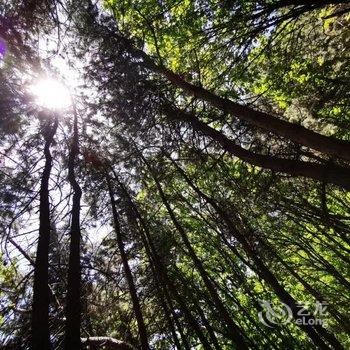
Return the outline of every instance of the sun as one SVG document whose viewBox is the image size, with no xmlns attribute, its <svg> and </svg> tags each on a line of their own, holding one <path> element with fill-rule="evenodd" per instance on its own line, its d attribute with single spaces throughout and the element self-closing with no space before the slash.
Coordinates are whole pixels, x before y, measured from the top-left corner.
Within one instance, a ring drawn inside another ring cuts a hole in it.
<svg viewBox="0 0 350 350">
<path fill-rule="evenodd" d="M 68 88 L 62 83 L 58 80 L 51 78 L 45 78 L 40 80 L 31 86 L 30 91 L 36 98 L 35 102 L 40 106 L 49 109 L 55 110 L 59 110 L 67 108 L 72 104 L 71 96 Z"/>
</svg>

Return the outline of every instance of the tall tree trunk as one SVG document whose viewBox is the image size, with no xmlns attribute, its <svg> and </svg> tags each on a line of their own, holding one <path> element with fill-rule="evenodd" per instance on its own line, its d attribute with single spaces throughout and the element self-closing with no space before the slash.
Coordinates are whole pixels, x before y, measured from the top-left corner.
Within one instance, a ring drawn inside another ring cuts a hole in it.
<svg viewBox="0 0 350 350">
<path fill-rule="evenodd" d="M 350 170 L 340 166 L 328 164 L 327 165 L 310 162 L 286 159 L 268 155 L 257 154 L 238 145 L 233 141 L 228 138 L 221 132 L 209 126 L 200 120 L 194 115 L 169 106 L 164 106 L 163 110 L 169 119 L 184 121 L 190 124 L 192 128 L 220 144 L 225 151 L 251 164 L 264 168 L 269 169 L 288 174 L 295 177 L 302 176 L 325 182 L 333 183 L 350 191 Z"/>
<path fill-rule="evenodd" d="M 215 287 L 205 270 L 203 265 L 195 253 L 184 229 L 175 216 L 174 212 L 171 207 L 166 198 L 162 188 L 159 182 L 145 158 L 141 155 L 143 160 L 152 174 L 153 178 L 162 201 L 175 227 L 179 233 L 197 270 L 199 273 L 213 301 L 217 308 L 217 310 L 221 315 L 223 320 L 227 327 L 228 333 L 231 339 L 239 349 L 248 349 L 248 345 L 249 341 L 243 331 L 234 321 L 218 295 Z"/>
<path fill-rule="evenodd" d="M 297 271 L 296 271 L 284 261 L 270 244 L 266 240 L 258 239 L 265 248 L 272 253 L 272 255 L 286 270 L 291 275 L 302 285 L 307 292 L 315 298 L 315 300 L 328 302 L 321 293 L 312 287 L 303 277 L 299 275 Z M 328 312 L 337 320 L 338 326 L 342 328 L 345 332 L 349 332 L 350 328 L 350 321 L 348 317 L 341 314 L 335 309 L 330 305 L 328 305 Z"/>
<path fill-rule="evenodd" d="M 229 215 L 217 204 L 215 200 L 205 194 L 196 186 L 179 166 L 174 162 L 173 162 L 186 181 L 197 194 L 204 199 L 214 208 L 224 221 L 231 232 L 232 236 L 236 238 L 248 256 L 254 263 L 256 267 L 255 270 L 258 274 L 274 291 L 281 301 L 289 306 L 292 310 L 294 319 L 296 320 L 299 327 L 304 330 L 319 348 L 324 350 L 329 349 L 329 347 L 326 342 L 328 342 L 332 345 L 334 349 L 344 349 L 334 335 L 330 333 L 320 325 L 317 325 L 313 316 L 304 316 L 308 324 L 299 323 L 298 311 L 302 308 L 297 301 L 290 295 L 278 281 L 275 276 L 260 258 L 258 254 L 246 239 L 245 235 L 240 232 L 231 218 L 234 214 Z"/>
<path fill-rule="evenodd" d="M 125 49 L 141 60 L 139 64 L 150 70 L 163 76 L 175 86 L 181 89 L 187 94 L 207 102 L 222 111 L 247 122 L 267 132 L 271 132 L 284 138 L 327 155 L 331 155 L 337 158 L 341 158 L 350 161 L 350 142 L 322 135 L 297 124 L 294 124 L 274 116 L 254 109 L 248 106 L 242 105 L 225 98 L 223 98 L 204 88 L 185 81 L 182 77 L 163 66 L 159 65 L 148 55 L 143 51 L 134 46 L 133 41 L 112 30 L 107 30 L 110 39 L 112 35 L 118 44 L 123 44 Z"/>
<path fill-rule="evenodd" d="M 238 104 L 228 99 L 222 98 L 201 87 L 196 86 L 185 81 L 178 75 L 163 68 L 158 68 L 158 71 L 168 78 L 174 85 L 179 87 L 189 94 L 208 102 L 213 106 L 242 120 L 246 121 L 259 128 L 265 131 L 274 133 L 287 139 L 325 154 L 331 155 L 337 158 L 341 158 L 350 161 L 350 143 L 346 141 L 336 139 L 322 135 L 307 129 L 300 125 L 291 123 L 284 120 L 263 112 L 255 110 L 250 107 Z"/>
<path fill-rule="evenodd" d="M 68 163 L 68 179 L 73 190 L 73 198 L 71 214 L 70 245 L 69 252 L 68 275 L 67 289 L 66 306 L 66 318 L 65 341 L 64 346 L 66 350 L 78 350 L 82 349 L 80 337 L 81 309 L 81 275 L 80 252 L 80 242 L 81 238 L 80 223 L 80 203 L 82 192 L 76 178 L 75 170 L 77 158 L 79 151 L 78 117 L 74 107 L 73 135 L 72 137 Z"/>
<path fill-rule="evenodd" d="M 106 177 L 109 193 L 112 210 L 114 227 L 116 235 L 118 247 L 122 261 L 124 271 L 128 285 L 130 294 L 132 300 L 133 308 L 136 318 L 138 326 L 139 336 L 141 345 L 141 349 L 145 350 L 149 350 L 149 348 L 147 332 L 142 313 L 140 304 L 132 274 L 128 261 L 127 255 L 125 251 L 120 224 L 119 217 L 117 210 L 113 191 L 110 177 L 107 172 Z"/>
<path fill-rule="evenodd" d="M 58 118 L 56 117 L 52 124 L 49 120 L 45 122 L 42 133 L 45 141 L 44 151 L 45 159 L 45 165 L 41 180 L 40 195 L 39 224 L 39 235 L 34 271 L 33 300 L 31 326 L 31 350 L 40 350 L 51 349 L 51 345 L 49 331 L 49 307 L 50 293 L 48 276 L 49 254 L 50 236 L 51 226 L 50 219 L 49 186 L 49 182 L 52 165 L 52 156 L 50 150 L 58 125 Z"/>
<path fill-rule="evenodd" d="M 250 227 L 248 232 L 244 233 L 248 236 L 254 236 L 254 239 L 262 244 L 274 259 L 282 264 L 289 273 L 303 285 L 304 289 L 318 301 L 327 301 L 320 292 L 316 290 L 289 265 L 285 262 L 269 243 L 260 236 L 253 235 L 253 231 Z M 247 266 L 254 271 L 254 267 L 250 264 L 238 252 L 236 247 L 228 242 L 225 236 L 220 233 L 197 209 L 193 208 L 184 196 L 180 196 L 182 201 L 186 202 L 209 227 L 218 234 L 229 249 Z M 243 275 L 238 275 L 239 271 L 235 265 L 226 257 L 224 251 L 219 251 L 225 260 L 233 269 L 233 271 L 242 285 L 245 291 L 250 297 L 253 300 L 257 310 L 262 311 L 260 304 L 255 301 L 255 297 L 250 290 L 243 282 L 244 280 Z M 346 332 L 348 332 L 350 328 L 350 321 L 348 317 L 338 312 L 332 305 L 328 305 L 327 311 L 337 320 L 339 326 Z M 181 173 L 182 170 L 171 157 L 164 152 L 164 153 L 168 157 Z M 244 225 L 249 228 L 249 224 L 245 221 Z"/>
<path fill-rule="evenodd" d="M 187 340 L 185 338 L 180 325 L 177 319 L 177 315 L 174 311 L 169 293 L 171 293 L 178 304 L 186 319 L 198 337 L 205 350 L 211 350 L 212 347 L 206 338 L 196 319 L 192 314 L 183 298 L 177 291 L 178 289 L 173 281 L 168 277 L 166 269 L 162 262 L 154 245 L 147 224 L 132 199 L 125 187 L 118 179 L 118 178 L 114 172 L 114 176 L 133 210 L 137 219 L 138 219 L 142 229 L 141 231 L 144 235 L 143 242 L 152 266 L 152 270 L 155 278 L 159 283 L 170 306 L 172 314 L 182 339 L 184 348 L 188 349 L 189 347 Z"/>
<path fill-rule="evenodd" d="M 153 261 L 153 255 L 146 236 L 144 232 L 143 224 L 140 223 L 140 215 L 129 194 L 122 183 L 121 183 L 118 178 L 115 179 L 118 183 L 120 191 L 130 211 L 128 215 L 129 220 L 137 225 L 140 235 L 142 243 L 146 251 L 146 253 L 155 283 L 156 289 L 158 292 L 158 297 L 170 330 L 174 341 L 174 343 L 177 349 L 181 349 L 181 345 L 177 335 L 175 326 L 176 326 L 181 337 L 184 349 L 190 350 L 190 347 L 184 334 L 181 326 L 178 319 L 176 312 L 174 312 L 174 307 L 168 291 L 168 286 L 162 284 L 159 274 L 156 270 Z"/>
</svg>

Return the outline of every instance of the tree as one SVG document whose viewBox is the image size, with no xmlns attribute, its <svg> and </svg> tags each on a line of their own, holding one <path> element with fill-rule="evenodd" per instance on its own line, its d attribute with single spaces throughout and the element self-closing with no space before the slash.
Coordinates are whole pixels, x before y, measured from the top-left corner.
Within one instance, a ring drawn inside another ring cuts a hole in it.
<svg viewBox="0 0 350 350">
<path fill-rule="evenodd" d="M 44 152 L 45 156 L 45 163 L 44 170 L 42 175 L 40 191 L 39 224 L 40 222 L 38 245 L 34 269 L 33 303 L 32 312 L 32 349 L 50 349 L 49 320 L 49 304 L 50 296 L 48 270 L 48 265 L 50 241 L 51 222 L 50 217 L 49 186 L 50 175 L 52 167 L 52 156 L 50 151 L 50 147 L 54 140 L 54 136 L 58 126 L 58 119 L 56 116 L 53 122 L 49 118 L 43 121 L 43 136 L 45 140 Z"/>
<path fill-rule="evenodd" d="M 152 1 L 107 1 L 103 2 L 47 1 L 4 2 L 0 9 L 1 106 L 0 133 L 1 256 L 6 266 L 1 270 L 0 300 L 3 324 L 0 342 L 4 348 L 100 349 L 287 349 L 348 349 L 349 316 L 349 197 L 348 82 L 349 6 L 346 1 Z M 71 91 L 72 106 L 52 111 L 38 104 L 29 88 L 44 71 L 51 76 L 65 75 L 67 65 L 77 78 Z"/>
</svg>

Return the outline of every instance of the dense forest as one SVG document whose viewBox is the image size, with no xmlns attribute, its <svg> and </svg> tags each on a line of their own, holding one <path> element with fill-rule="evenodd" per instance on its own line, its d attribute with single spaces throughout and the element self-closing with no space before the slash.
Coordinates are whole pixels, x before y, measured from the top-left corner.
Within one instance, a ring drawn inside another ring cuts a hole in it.
<svg viewBox="0 0 350 350">
<path fill-rule="evenodd" d="M 64 350 L 99 349 L 269 350 L 350 349 L 350 1 L 321 0 L 0 0 L 0 349 Z"/>
</svg>

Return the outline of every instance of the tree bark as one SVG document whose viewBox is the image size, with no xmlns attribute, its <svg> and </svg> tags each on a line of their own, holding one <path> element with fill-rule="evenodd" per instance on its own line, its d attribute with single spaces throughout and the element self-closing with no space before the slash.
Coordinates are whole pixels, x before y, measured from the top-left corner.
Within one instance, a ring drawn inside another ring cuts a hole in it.
<svg viewBox="0 0 350 350">
<path fill-rule="evenodd" d="M 241 147 L 227 137 L 219 131 L 209 126 L 200 120 L 194 115 L 169 106 L 164 106 L 163 111 L 169 119 L 183 121 L 191 125 L 193 129 L 212 139 L 221 145 L 224 150 L 246 162 L 264 168 L 288 174 L 295 177 L 300 176 L 306 177 L 321 181 L 335 184 L 347 190 L 350 190 L 350 170 L 337 165 L 328 165 L 296 160 L 285 159 L 274 156 L 257 154 Z"/>
<path fill-rule="evenodd" d="M 201 261 L 200 261 L 192 247 L 190 242 L 185 231 L 176 218 L 174 213 L 171 207 L 166 198 L 162 188 L 160 184 L 146 160 L 142 157 L 145 163 L 152 174 L 155 183 L 163 204 L 167 210 L 168 213 L 175 227 L 179 233 L 197 270 L 202 278 L 203 282 L 212 298 L 214 303 L 217 307 L 217 311 L 221 314 L 222 318 L 226 325 L 229 334 L 231 339 L 239 349 L 248 349 L 249 338 L 248 340 L 244 333 L 238 325 L 234 321 L 218 295 L 215 287 L 206 272 Z"/>
<path fill-rule="evenodd" d="M 123 197 L 127 203 L 128 206 L 131 210 L 129 216 L 130 219 L 137 224 L 139 230 L 142 243 L 146 251 L 146 253 L 152 273 L 160 302 L 162 308 L 173 338 L 175 347 L 176 346 L 177 349 L 181 349 L 181 345 L 179 341 L 175 326 L 175 324 L 182 340 L 184 349 L 190 350 L 187 340 L 184 335 L 182 328 L 174 311 L 174 307 L 169 294 L 168 290 L 168 286 L 162 283 L 160 277 L 155 268 L 153 261 L 153 255 L 145 233 L 143 228 L 144 222 L 141 225 L 140 219 L 140 215 L 128 192 L 118 178 L 116 178 Z M 132 220 L 130 216 L 133 215 Z"/>
<path fill-rule="evenodd" d="M 243 234 L 237 229 L 231 218 L 232 215 L 235 216 L 235 214 L 228 215 L 216 202 L 215 200 L 205 194 L 196 186 L 193 183 L 181 168 L 174 162 L 173 162 L 186 181 L 194 191 L 211 205 L 223 219 L 231 233 L 241 245 L 243 249 L 256 266 L 255 270 L 258 274 L 274 291 L 281 301 L 289 306 L 293 312 L 293 316 L 296 321 L 298 320 L 298 311 L 301 309 L 297 302 L 284 288 L 278 281 L 275 276 L 260 258 L 257 253 L 250 245 Z M 330 349 L 324 340 L 330 343 L 334 349 L 344 349 L 334 335 L 330 333 L 320 325 L 311 322 L 307 324 L 297 323 L 300 328 L 304 330 L 318 347 L 325 350 Z M 308 322 L 309 320 L 314 319 L 313 316 L 305 316 Z"/>
<path fill-rule="evenodd" d="M 205 350 L 211 350 L 212 348 L 201 329 L 197 321 L 188 308 L 186 303 L 181 295 L 177 291 L 178 289 L 168 276 L 165 267 L 162 262 L 153 243 L 152 238 L 147 225 L 139 210 L 122 183 L 118 179 L 115 173 L 114 175 L 115 179 L 117 180 L 120 187 L 131 206 L 136 216 L 140 223 L 144 237 L 143 242 L 148 256 L 150 260 L 155 280 L 159 283 L 170 306 L 172 314 L 182 339 L 184 348 L 188 349 L 189 345 L 183 333 L 180 325 L 177 319 L 177 315 L 174 311 L 171 298 L 169 293 L 171 293 L 180 307 L 192 329 L 194 330 Z"/>
<path fill-rule="evenodd" d="M 82 347 L 80 336 L 81 310 L 81 276 L 80 253 L 80 242 L 81 238 L 80 223 L 80 202 L 82 194 L 82 191 L 76 179 L 75 169 L 77 158 L 79 151 L 78 118 L 76 111 L 74 107 L 73 135 L 72 137 L 68 163 L 68 179 L 72 189 L 73 189 L 73 198 L 71 214 L 70 243 L 69 251 L 68 274 L 66 305 L 66 324 L 64 346 L 66 350 L 80 350 Z"/>
<path fill-rule="evenodd" d="M 113 217 L 113 222 L 117 240 L 118 247 L 122 261 L 124 271 L 128 285 L 130 294 L 132 300 L 133 308 L 135 315 L 137 321 L 140 341 L 141 345 L 141 349 L 145 350 L 149 350 L 149 348 L 147 332 L 142 313 L 140 304 L 132 274 L 128 261 L 128 258 L 125 251 L 119 219 L 119 215 L 118 214 L 110 177 L 107 172 L 106 177 L 110 199 Z"/>
<path fill-rule="evenodd" d="M 181 89 L 186 93 L 209 103 L 214 107 L 242 120 L 246 121 L 259 128 L 267 132 L 271 132 L 301 145 L 332 156 L 350 161 L 350 142 L 328 137 L 307 129 L 300 125 L 291 123 L 272 115 L 254 109 L 248 106 L 239 104 L 228 99 L 219 96 L 202 87 L 195 85 L 184 80 L 181 76 L 162 66 L 155 63 L 153 59 L 143 51 L 135 47 L 131 40 L 115 32 L 110 31 L 110 35 L 114 37 L 118 42 L 123 44 L 124 48 L 141 60 L 140 65 L 150 70 L 163 76 L 175 86 Z"/>
<path fill-rule="evenodd" d="M 52 156 L 50 150 L 58 125 L 58 119 L 56 116 L 52 126 L 49 120 L 43 128 L 43 134 L 45 141 L 44 151 L 45 159 L 45 165 L 41 180 L 40 195 L 39 222 L 39 235 L 34 271 L 33 300 L 31 326 L 31 350 L 40 350 L 51 349 L 51 345 L 49 331 L 49 307 L 50 297 L 48 265 L 49 265 L 49 253 L 51 226 L 50 217 L 49 188 L 49 183 L 52 166 Z"/>
</svg>

